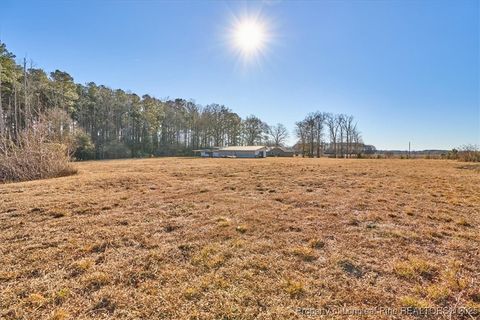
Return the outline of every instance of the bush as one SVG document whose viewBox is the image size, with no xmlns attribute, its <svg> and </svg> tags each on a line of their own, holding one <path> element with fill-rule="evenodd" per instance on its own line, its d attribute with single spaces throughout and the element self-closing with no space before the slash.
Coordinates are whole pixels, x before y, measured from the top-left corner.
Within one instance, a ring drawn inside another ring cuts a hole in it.
<svg viewBox="0 0 480 320">
<path fill-rule="evenodd" d="M 458 150 L 456 149 L 452 149 L 450 152 L 449 150 L 445 156 L 446 159 L 454 160 L 458 160 Z"/>
<path fill-rule="evenodd" d="M 104 146 L 103 151 L 103 158 L 108 159 L 112 159 L 127 158 L 131 157 L 131 150 L 124 143 L 114 141 Z"/>
<path fill-rule="evenodd" d="M 86 134 L 86 133 L 82 131 L 78 131 L 75 135 L 75 148 L 74 155 L 75 159 L 80 160 L 91 160 L 95 158 L 95 147 L 91 140 L 90 136 Z"/>
<path fill-rule="evenodd" d="M 459 161 L 470 162 L 480 162 L 480 150 L 478 146 L 474 145 L 467 145 L 462 147 L 461 146 L 460 151 L 459 150 L 457 156 Z"/>
<path fill-rule="evenodd" d="M 35 125 L 20 132 L 17 137 L 13 139 L 4 135 L 0 137 L 0 182 L 5 182 L 24 181 L 64 176 L 70 175 L 76 173 L 76 169 L 74 169 L 70 163 L 69 145 L 56 138 L 57 134 L 47 122 L 39 121 Z"/>
</svg>

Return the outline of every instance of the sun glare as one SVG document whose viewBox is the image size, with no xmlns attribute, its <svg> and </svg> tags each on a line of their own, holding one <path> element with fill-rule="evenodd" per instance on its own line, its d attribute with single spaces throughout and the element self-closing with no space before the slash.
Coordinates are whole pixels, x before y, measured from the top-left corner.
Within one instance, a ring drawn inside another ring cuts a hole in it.
<svg viewBox="0 0 480 320">
<path fill-rule="evenodd" d="M 264 45 L 265 41 L 265 32 L 261 24 L 255 21 L 245 20 L 247 21 L 241 21 L 236 27 L 234 37 L 235 46 L 245 54 L 249 55 L 261 50 Z"/>
<path fill-rule="evenodd" d="M 272 43 L 273 38 L 272 33 L 272 25 L 270 21 L 259 13 L 252 13 L 241 16 L 231 15 L 232 22 L 229 28 L 225 34 L 228 38 L 229 45 L 241 66 L 245 67 L 253 65 L 260 66 L 265 59 Z"/>
</svg>

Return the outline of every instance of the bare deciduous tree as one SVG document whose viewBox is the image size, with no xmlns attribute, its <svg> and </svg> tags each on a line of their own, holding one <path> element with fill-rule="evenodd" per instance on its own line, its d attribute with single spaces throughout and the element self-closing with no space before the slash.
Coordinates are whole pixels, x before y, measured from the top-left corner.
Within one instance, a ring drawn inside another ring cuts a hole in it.
<svg viewBox="0 0 480 320">
<path fill-rule="evenodd" d="M 319 157 L 321 156 L 323 149 L 323 140 L 325 122 L 326 118 L 326 113 L 317 112 L 313 114 L 314 124 L 315 139 L 316 151 L 316 156 Z"/>
<path fill-rule="evenodd" d="M 301 150 L 302 157 L 305 157 L 306 151 L 305 146 L 306 148 L 307 136 L 307 126 L 305 121 L 300 121 L 295 123 L 296 126 L 295 131 L 296 129 L 296 134 L 299 139 L 299 142 Z"/>
<path fill-rule="evenodd" d="M 307 155 L 311 157 L 321 157 L 325 151 L 335 157 L 350 157 L 354 154 L 362 153 L 365 147 L 362 140 L 353 116 L 342 114 L 330 114 L 318 112 L 308 114 L 304 120 L 296 123 L 296 131 L 299 141 L 296 148 L 301 148 L 303 155 Z M 330 143 L 324 142 L 324 137 L 327 132 Z M 325 132 L 326 128 L 329 131 Z"/>
<path fill-rule="evenodd" d="M 262 121 L 258 118 L 252 115 L 250 115 L 245 119 L 243 123 L 244 137 L 244 143 L 247 145 L 257 145 L 266 142 L 267 138 L 268 129 L 268 125 Z"/>
<path fill-rule="evenodd" d="M 288 130 L 283 124 L 279 123 L 277 124 L 269 127 L 269 135 L 271 139 L 274 146 L 284 146 L 285 143 L 288 137 Z"/>
<path fill-rule="evenodd" d="M 330 148 L 333 152 L 335 156 L 336 158 L 338 154 L 337 143 L 339 127 L 339 122 L 337 118 L 339 116 L 332 114 L 328 114 L 326 118 L 326 123 L 329 131 L 330 143 Z"/>
<path fill-rule="evenodd" d="M 352 146 L 353 134 L 356 129 L 356 124 L 354 124 L 354 120 L 353 116 L 344 116 L 343 118 L 342 125 L 345 138 L 344 145 L 345 143 L 345 153 L 341 156 L 351 157 L 352 151 Z"/>
</svg>

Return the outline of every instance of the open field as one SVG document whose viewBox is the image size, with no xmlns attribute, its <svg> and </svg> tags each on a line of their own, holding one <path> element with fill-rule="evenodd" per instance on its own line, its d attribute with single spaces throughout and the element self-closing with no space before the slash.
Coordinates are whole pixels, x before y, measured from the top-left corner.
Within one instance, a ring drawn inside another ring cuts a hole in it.
<svg viewBox="0 0 480 320">
<path fill-rule="evenodd" d="M 79 175 L 55 179 L 0 185 L 0 319 L 82 319 L 93 318 L 138 319 L 142 318 L 169 319 L 197 318 L 202 319 L 276 319 L 307 318 L 297 312 L 297 308 L 349 307 L 358 308 L 412 306 L 480 307 L 480 169 L 478 165 L 447 161 L 423 160 L 346 160 L 324 159 L 206 159 L 167 158 L 161 159 L 90 162 L 77 164 Z M 364 318 L 378 319 L 389 318 L 384 313 Z"/>
</svg>

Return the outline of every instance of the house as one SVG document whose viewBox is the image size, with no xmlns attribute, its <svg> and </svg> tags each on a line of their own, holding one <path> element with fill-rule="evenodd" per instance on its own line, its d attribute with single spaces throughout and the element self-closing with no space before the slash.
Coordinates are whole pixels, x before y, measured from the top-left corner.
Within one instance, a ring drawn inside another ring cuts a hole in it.
<svg viewBox="0 0 480 320">
<path fill-rule="evenodd" d="M 202 157 L 219 157 L 218 153 L 219 147 L 213 147 L 211 148 L 201 149 L 197 150 L 193 150 L 194 154 L 199 154 L 201 158 Z"/>
<path fill-rule="evenodd" d="M 292 149 L 287 148 L 283 147 L 271 147 L 267 152 L 267 156 L 280 157 L 293 157 L 294 155 L 294 150 Z"/>
<path fill-rule="evenodd" d="M 194 154 L 198 154 L 202 157 L 212 157 L 216 158 L 220 157 L 227 158 L 225 157 L 238 158 L 262 158 L 266 157 L 267 153 L 267 147 L 263 146 L 228 146 L 230 147 L 216 148 L 208 148 L 206 149 L 194 150 Z"/>
<path fill-rule="evenodd" d="M 266 158 L 267 148 L 266 146 L 228 146 L 230 147 L 225 147 L 218 150 L 219 157 L 228 157 L 249 158 Z"/>
</svg>

